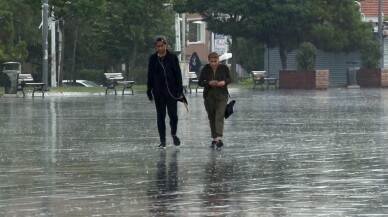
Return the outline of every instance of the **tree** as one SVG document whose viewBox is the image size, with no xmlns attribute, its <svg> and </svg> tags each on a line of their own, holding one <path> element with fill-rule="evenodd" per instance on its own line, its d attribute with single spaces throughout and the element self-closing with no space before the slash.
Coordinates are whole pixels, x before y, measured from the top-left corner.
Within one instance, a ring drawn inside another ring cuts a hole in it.
<svg viewBox="0 0 388 217">
<path fill-rule="evenodd" d="M 303 40 L 306 29 L 308 29 L 311 22 L 313 20 L 310 8 L 309 1 L 303 0 L 296 0 L 292 1 L 282 0 L 264 0 L 266 1 L 255 2 L 253 7 L 252 5 L 246 13 L 247 18 L 248 16 L 246 34 L 254 38 L 265 45 L 269 48 L 273 48 L 275 47 L 279 48 L 280 57 L 282 64 L 282 68 L 287 68 L 287 61 L 286 52 L 291 51 L 299 46 L 299 45 Z M 260 10 L 260 14 L 256 12 Z"/>
<path fill-rule="evenodd" d="M 71 71 L 70 76 L 75 84 L 76 77 L 75 68 L 76 64 L 77 48 L 79 37 L 79 27 L 83 24 L 88 22 L 89 18 L 93 15 L 100 14 L 105 7 L 105 0 L 79 0 L 70 2 L 65 0 L 50 0 L 50 4 L 54 13 L 58 19 L 70 20 L 72 23 L 73 36 L 72 63 Z M 62 27 L 63 35 L 64 36 L 64 24 Z M 62 36 L 63 43 L 65 43 L 64 37 Z"/>
<path fill-rule="evenodd" d="M 77 52 L 77 48 L 80 32 L 80 26 L 83 26 L 89 19 L 93 15 L 98 15 L 105 6 L 105 0 L 79 0 L 75 1 L 61 0 L 49 0 L 49 4 L 51 11 L 54 16 L 56 21 L 59 21 L 60 36 L 62 40 L 60 47 L 61 47 L 61 53 L 60 66 L 59 70 L 63 72 L 62 68 L 64 63 L 65 54 L 67 54 L 65 45 L 67 40 L 66 33 L 68 28 L 72 39 L 69 44 L 72 46 L 70 54 L 71 56 L 71 64 L 70 75 L 71 79 L 75 82 L 76 75 L 75 71 Z M 32 5 L 30 6 L 40 11 L 41 6 L 42 2 L 35 0 L 22 0 L 27 4 Z M 61 77 L 59 79 L 59 84 L 61 84 L 63 73 L 61 73 Z"/>
<path fill-rule="evenodd" d="M 35 28 L 31 25 L 33 22 L 34 13 L 30 6 L 24 4 L 22 0 L 15 0 L 13 1 L 1 1 L 0 6 L 1 10 L 0 15 L 0 60 L 5 61 L 9 61 L 9 60 L 22 62 L 26 60 L 28 56 L 27 45 L 35 45 L 38 41 L 36 37 L 38 32 L 37 25 Z M 15 13 L 19 11 L 23 11 L 23 13 Z"/>
<path fill-rule="evenodd" d="M 258 41 L 270 48 L 278 47 L 283 70 L 287 68 L 287 59 L 286 52 L 291 51 L 299 47 L 302 42 L 311 42 L 319 49 L 335 52 L 357 50 L 360 45 L 359 38 L 370 37 L 370 27 L 361 21 L 359 12 L 353 0 L 345 0 L 341 1 L 335 0 L 265 0 L 258 1 L 252 0 L 241 1 L 235 0 L 218 0 L 214 1 L 200 0 L 176 0 L 175 2 L 177 11 L 197 13 L 203 17 L 204 21 L 208 22 L 209 30 L 219 33 L 228 34 L 234 37 L 254 38 Z M 219 15 L 227 15 L 226 18 Z"/>
<path fill-rule="evenodd" d="M 215 0 L 211 1 L 205 0 L 175 0 L 174 3 L 174 9 L 180 13 L 184 13 L 186 12 L 193 13 L 197 13 L 201 15 L 203 19 L 207 24 L 208 29 L 213 32 L 225 35 L 230 35 L 232 39 L 232 54 L 233 52 L 231 68 L 233 81 L 235 77 L 236 60 L 238 55 L 237 46 L 237 38 L 242 36 L 245 28 L 246 16 L 246 11 L 248 11 L 250 6 L 256 2 L 255 0 L 248 0 L 244 1 L 238 0 Z"/>
<path fill-rule="evenodd" d="M 173 18 L 174 13 L 168 5 L 169 1 L 151 0 L 131 0 L 127 1 L 108 1 L 107 6 L 102 14 L 93 21 L 90 34 L 85 34 L 85 42 L 87 46 L 87 52 L 91 55 L 107 65 L 112 65 L 124 62 L 126 63 L 126 72 L 128 78 L 135 75 L 129 75 L 129 69 L 134 69 L 138 60 L 147 59 L 153 45 L 153 40 L 155 36 L 161 34 L 165 35 L 169 38 L 173 38 Z M 103 54 L 98 56 L 97 54 Z"/>
<path fill-rule="evenodd" d="M 264 49 L 263 45 L 257 42 L 256 40 L 252 39 L 239 38 L 237 41 L 237 47 L 239 55 L 237 57 L 237 61 L 245 70 L 249 71 L 260 70 L 264 70 Z"/>
<path fill-rule="evenodd" d="M 267 0 L 267 8 L 263 12 L 258 14 L 250 10 L 251 15 L 246 15 L 250 18 L 248 19 L 249 27 L 247 31 L 252 33 L 253 36 L 264 43 L 269 47 L 278 47 L 283 69 L 287 69 L 286 52 L 296 49 L 303 42 L 311 42 L 319 49 L 330 52 L 347 52 L 357 50 L 361 44 L 360 38 L 368 38 L 371 34 L 369 24 L 363 23 L 357 8 L 353 0 L 345 0 L 341 1 L 331 0 L 326 1 L 322 0 L 297 0 L 293 1 L 279 0 Z"/>
</svg>

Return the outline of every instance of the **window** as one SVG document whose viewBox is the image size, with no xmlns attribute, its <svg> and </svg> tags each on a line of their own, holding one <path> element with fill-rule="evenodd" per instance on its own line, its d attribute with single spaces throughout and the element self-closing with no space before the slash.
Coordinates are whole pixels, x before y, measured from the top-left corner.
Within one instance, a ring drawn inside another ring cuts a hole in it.
<svg viewBox="0 0 388 217">
<path fill-rule="evenodd" d="M 204 43 L 205 41 L 205 24 L 203 21 L 197 20 L 192 20 L 188 21 L 188 43 Z"/>
</svg>

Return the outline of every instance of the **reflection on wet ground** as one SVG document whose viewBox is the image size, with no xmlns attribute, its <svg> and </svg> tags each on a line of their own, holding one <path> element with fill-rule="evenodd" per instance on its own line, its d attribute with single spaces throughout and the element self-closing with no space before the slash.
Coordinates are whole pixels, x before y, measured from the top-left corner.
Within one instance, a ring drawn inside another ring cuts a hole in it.
<svg viewBox="0 0 388 217">
<path fill-rule="evenodd" d="M 180 104 L 179 134 L 183 143 L 180 148 L 174 148 L 169 137 L 167 150 L 158 150 L 154 147 L 158 140 L 155 119 L 155 109 L 143 93 L 137 93 L 133 96 L 114 96 L 90 95 L 56 96 L 48 94 L 44 99 L 28 97 L 24 99 L 0 98 L 0 216 L 385 216 L 388 212 L 388 164 L 387 160 L 388 126 L 388 89 L 371 89 L 351 90 L 334 88 L 327 91 L 260 91 L 231 89 L 231 95 L 237 102 L 233 116 L 225 122 L 225 147 L 220 151 L 207 149 L 210 141 L 207 117 L 203 105 L 202 93 L 188 95 L 190 113 Z"/>
</svg>

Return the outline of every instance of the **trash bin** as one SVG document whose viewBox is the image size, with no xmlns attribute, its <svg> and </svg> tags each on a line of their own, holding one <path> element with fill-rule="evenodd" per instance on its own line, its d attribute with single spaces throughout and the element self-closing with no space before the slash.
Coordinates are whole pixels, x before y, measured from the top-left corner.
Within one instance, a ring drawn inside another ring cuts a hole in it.
<svg viewBox="0 0 388 217">
<path fill-rule="evenodd" d="M 3 76 L 2 81 L 3 79 L 3 85 L 5 89 L 5 94 L 15 94 L 17 93 L 18 79 L 18 75 L 20 74 L 21 70 L 21 64 L 17 62 L 5 62 L 7 63 L 3 63 Z"/>
<path fill-rule="evenodd" d="M 352 66 L 347 68 L 347 86 L 356 85 L 358 85 L 358 75 L 359 67 L 358 67 L 355 65 L 359 62 L 354 61 L 352 62 L 347 62 L 348 64 L 352 64 Z"/>
</svg>

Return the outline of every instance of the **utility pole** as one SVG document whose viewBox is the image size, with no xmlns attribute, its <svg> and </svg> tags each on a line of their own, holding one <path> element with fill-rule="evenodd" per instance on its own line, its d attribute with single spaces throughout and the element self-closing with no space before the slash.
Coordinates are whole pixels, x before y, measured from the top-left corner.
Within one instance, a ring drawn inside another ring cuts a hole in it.
<svg viewBox="0 0 388 217">
<path fill-rule="evenodd" d="M 42 45 L 43 49 L 42 68 L 42 82 L 46 84 L 46 88 L 47 88 L 48 82 L 48 0 L 43 0 L 42 11 L 43 9 L 42 16 Z"/>
<path fill-rule="evenodd" d="M 379 67 L 384 68 L 384 43 L 383 30 L 383 26 L 382 15 L 383 17 L 382 8 L 382 0 L 379 0 L 378 5 L 378 36 L 379 42 L 381 46 L 382 57 L 380 61 L 381 66 Z"/>
<path fill-rule="evenodd" d="M 182 37 L 181 38 L 182 42 L 181 47 L 181 61 L 186 61 L 186 30 L 187 32 L 186 25 L 186 14 L 184 13 L 182 13 L 182 24 L 181 33 Z"/>
<path fill-rule="evenodd" d="M 57 82 L 56 64 L 56 25 L 57 21 L 55 19 L 54 14 L 52 11 L 50 19 L 51 21 L 51 87 L 57 87 Z"/>
<path fill-rule="evenodd" d="M 178 13 L 175 13 L 175 51 L 177 52 L 181 52 L 181 46 L 182 42 L 181 41 L 181 24 L 180 17 Z M 183 55 L 179 54 L 178 57 L 180 61 L 182 60 L 181 56 Z"/>
</svg>

